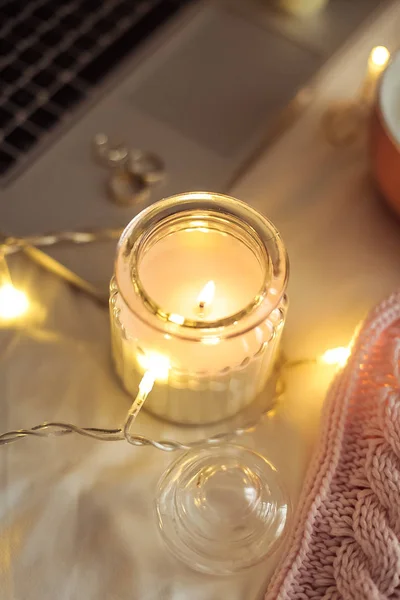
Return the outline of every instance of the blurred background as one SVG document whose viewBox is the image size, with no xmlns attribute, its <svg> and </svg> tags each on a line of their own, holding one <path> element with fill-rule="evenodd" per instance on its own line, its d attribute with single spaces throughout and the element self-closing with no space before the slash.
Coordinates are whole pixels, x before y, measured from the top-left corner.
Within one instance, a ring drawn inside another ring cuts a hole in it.
<svg viewBox="0 0 400 600">
<path fill-rule="evenodd" d="M 312 78 L 326 61 L 384 4 L 374 0 L 139 0 L 0 0 L 0 216 L 2 234 L 22 236 L 69 230 L 122 227 L 145 205 L 164 196 L 190 189 L 210 189 L 227 192 L 255 157 L 294 120 L 312 97 Z M 106 290 L 112 269 L 115 242 L 87 247 L 83 261 L 81 250 L 72 247 L 49 249 L 47 253 L 70 272 L 67 276 L 79 283 L 85 280 Z M 61 272 L 60 266 L 38 251 L 34 256 Z"/>
</svg>

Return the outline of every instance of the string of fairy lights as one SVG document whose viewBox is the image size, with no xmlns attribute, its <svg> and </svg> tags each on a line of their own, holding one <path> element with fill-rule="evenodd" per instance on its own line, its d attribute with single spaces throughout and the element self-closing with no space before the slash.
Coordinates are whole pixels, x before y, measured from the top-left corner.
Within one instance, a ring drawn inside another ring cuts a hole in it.
<svg viewBox="0 0 400 600">
<path fill-rule="evenodd" d="M 46 422 L 28 429 L 14 430 L 0 434 L 0 445 L 13 443 L 27 437 L 47 437 L 62 436 L 73 433 L 104 441 L 125 441 L 136 446 L 152 446 L 165 451 L 185 450 L 199 444 L 214 444 L 233 437 L 242 435 L 253 430 L 260 420 L 270 414 L 270 409 L 259 415 L 257 419 L 231 431 L 222 433 L 199 441 L 184 443 L 171 440 L 154 440 L 131 432 L 132 426 L 144 402 L 151 390 L 158 376 L 157 369 L 149 368 L 145 373 L 122 427 L 107 429 L 77 426 L 73 424 L 61 422 Z M 44 248 L 62 243 L 85 244 L 108 240 L 117 240 L 120 236 L 122 229 L 105 228 L 92 231 L 70 231 L 22 237 L 3 237 L 0 242 L 0 321 L 3 326 L 21 326 L 31 310 L 31 303 L 29 297 L 25 291 L 14 286 L 6 259 L 9 255 L 21 252 L 31 247 Z M 358 96 L 347 103 L 333 106 L 324 116 L 324 124 L 328 140 L 335 146 L 352 143 L 359 133 L 359 119 L 355 118 L 356 114 L 363 115 L 377 84 L 378 78 L 388 63 L 391 53 L 383 46 L 374 47 L 369 55 L 367 72 Z M 275 394 L 276 401 L 283 395 L 285 388 L 283 375 L 286 371 L 303 365 L 319 363 L 341 367 L 345 365 L 350 354 L 350 347 L 335 347 L 327 350 L 318 358 L 289 361 L 284 359 L 277 366 L 277 383 Z M 98 300 L 100 295 L 88 287 L 85 291 Z"/>
<path fill-rule="evenodd" d="M 122 426 L 115 428 L 80 427 L 71 423 L 59 422 L 45 422 L 30 428 L 14 430 L 0 434 L 0 445 L 9 444 L 28 437 L 35 437 L 39 438 L 64 436 L 73 433 L 101 441 L 125 441 L 134 446 L 151 446 L 163 451 L 187 450 L 197 445 L 216 444 L 253 431 L 262 419 L 273 416 L 270 408 L 260 413 L 258 417 L 228 432 L 223 432 L 205 439 L 187 442 L 180 442 L 172 440 L 154 440 L 141 435 L 132 433 L 132 427 L 139 412 L 164 366 L 157 363 L 149 366 L 138 387 L 138 392 L 131 405 Z M 110 230 L 65 232 L 40 236 L 21 238 L 5 238 L 0 247 L 0 320 L 4 326 L 14 327 L 22 325 L 31 308 L 29 297 L 25 291 L 14 286 L 7 262 L 7 256 L 23 251 L 27 246 L 35 245 L 37 247 L 48 246 L 66 242 L 79 244 L 108 239 L 118 239 L 120 230 L 108 229 Z M 350 350 L 347 346 L 329 349 L 317 358 L 290 361 L 282 359 L 278 364 L 276 370 L 275 404 L 283 395 L 285 391 L 284 375 L 286 371 L 303 365 L 320 363 L 328 365 L 344 366 L 350 354 Z"/>
<path fill-rule="evenodd" d="M 17 288 L 13 285 L 6 258 L 11 254 L 23 251 L 28 247 L 47 247 L 62 243 L 86 244 L 97 241 L 112 240 L 117 240 L 121 233 L 121 229 L 106 228 L 93 231 L 66 231 L 41 235 L 22 237 L 4 237 L 0 242 L 0 321 L 11 324 L 19 319 L 23 319 L 25 314 L 29 312 L 30 304 L 29 299 L 24 291 Z M 357 137 L 360 129 L 359 120 L 355 115 L 365 115 L 365 108 L 370 105 L 379 78 L 388 64 L 391 56 L 389 50 L 384 46 L 375 46 L 370 52 L 367 64 L 367 70 L 358 94 L 347 102 L 332 106 L 324 115 L 323 122 L 328 140 L 334 145 L 351 144 Z M 343 365 L 347 360 L 350 350 L 346 347 L 338 347 L 326 351 L 318 360 L 330 364 Z M 85 291 L 92 294 L 98 299 L 100 295 L 93 293 L 89 288 Z M 297 365 L 299 361 L 290 364 Z"/>
</svg>

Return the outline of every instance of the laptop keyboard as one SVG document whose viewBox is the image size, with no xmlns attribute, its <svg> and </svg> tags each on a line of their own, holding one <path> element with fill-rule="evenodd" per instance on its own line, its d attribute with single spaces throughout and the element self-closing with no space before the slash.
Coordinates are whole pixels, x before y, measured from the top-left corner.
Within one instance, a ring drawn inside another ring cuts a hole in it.
<svg viewBox="0 0 400 600">
<path fill-rule="evenodd" d="M 87 98 L 93 93 L 94 89 L 118 63 L 189 0 L 0 0 L 0 179 L 4 177 L 31 152 L 40 141 Z"/>
</svg>

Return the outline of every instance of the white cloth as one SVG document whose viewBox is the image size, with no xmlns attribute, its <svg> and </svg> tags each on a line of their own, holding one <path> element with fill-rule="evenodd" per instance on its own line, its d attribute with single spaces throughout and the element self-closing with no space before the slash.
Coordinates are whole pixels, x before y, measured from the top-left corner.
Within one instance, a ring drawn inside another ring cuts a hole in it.
<svg viewBox="0 0 400 600">
<path fill-rule="evenodd" d="M 66 437 L 45 439 L 29 438 L 0 448 L 0 587 L 2 600 L 69 599 L 79 598 L 113 600 L 173 598 L 219 599 L 229 592 L 234 598 L 255 597 L 263 586 L 265 566 L 258 567 L 258 579 L 254 574 L 219 580 L 193 573 L 170 557 L 159 537 L 153 512 L 153 504 L 158 479 L 174 456 L 149 448 L 135 448 L 123 442 L 104 443 L 72 435 Z M 111 366 L 107 310 L 83 295 L 74 291 L 63 282 L 21 257 L 11 265 L 15 285 L 27 293 L 31 302 L 30 311 L 17 329 L 0 329 L 1 354 L 0 363 L 1 412 L 0 431 L 32 426 L 47 420 L 67 421 L 84 426 L 116 427 L 122 422 L 131 402 L 120 387 Z M 138 432 L 158 438 L 188 439 L 194 435 L 193 430 L 168 426 L 142 412 L 135 428 Z M 196 431 L 196 436 L 205 435 L 205 431 Z"/>
</svg>

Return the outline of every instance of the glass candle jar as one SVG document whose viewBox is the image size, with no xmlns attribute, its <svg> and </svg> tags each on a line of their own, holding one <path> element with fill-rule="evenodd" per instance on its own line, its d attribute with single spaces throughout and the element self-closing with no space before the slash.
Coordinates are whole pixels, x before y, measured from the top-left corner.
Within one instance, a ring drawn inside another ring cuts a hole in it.
<svg viewBox="0 0 400 600">
<path fill-rule="evenodd" d="M 167 420 L 184 424 L 205 424 L 229 418 L 248 405 L 263 389 L 270 375 L 284 323 L 287 304 L 285 293 L 288 274 L 287 254 L 279 233 L 267 219 L 243 202 L 220 194 L 196 192 L 177 195 L 154 204 L 143 211 L 128 224 L 119 241 L 111 287 L 110 304 L 113 356 L 117 372 L 125 388 L 132 396 L 136 395 L 140 381 L 147 369 L 161 365 L 155 385 L 144 406 L 154 414 Z"/>
</svg>

